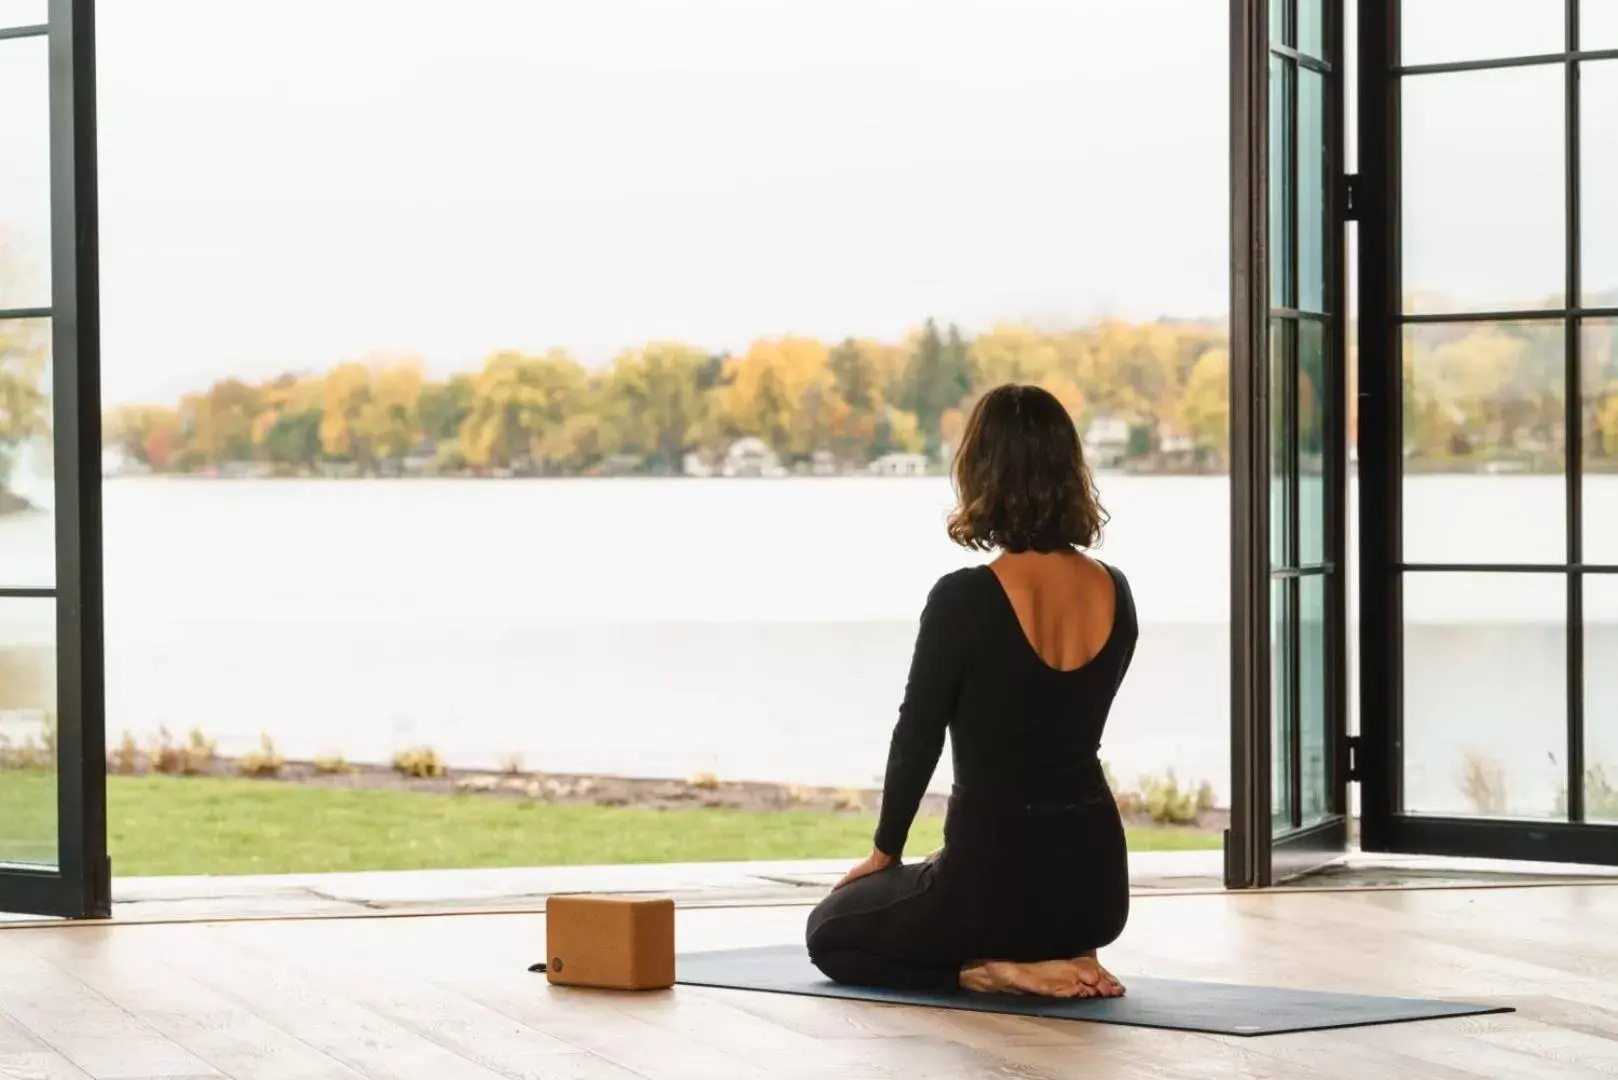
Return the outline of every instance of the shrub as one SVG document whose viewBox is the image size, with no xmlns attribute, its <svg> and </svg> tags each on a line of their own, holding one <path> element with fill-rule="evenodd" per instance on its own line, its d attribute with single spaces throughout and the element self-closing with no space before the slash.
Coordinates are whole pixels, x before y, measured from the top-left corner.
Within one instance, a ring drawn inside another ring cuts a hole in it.
<svg viewBox="0 0 1618 1080">
<path fill-rule="evenodd" d="M 1209 781 L 1203 781 L 1198 787 L 1196 797 L 1196 807 L 1198 812 L 1208 812 L 1216 809 L 1216 798 L 1213 786 Z"/>
<path fill-rule="evenodd" d="M 209 739 L 198 729 L 192 729 L 188 737 L 187 745 L 181 750 L 181 772 L 186 775 L 198 775 L 209 772 L 216 756 L 216 740 Z"/>
<path fill-rule="evenodd" d="M 139 750 L 135 738 L 126 729 L 118 746 L 109 756 L 109 768 L 113 773 L 128 774 L 136 773 L 139 763 Z"/>
<path fill-rule="evenodd" d="M 184 770 L 184 756 L 182 750 L 174 745 L 171 734 L 166 727 L 160 727 L 155 741 L 147 755 L 151 768 L 160 773 L 171 775 L 180 775 Z"/>
<path fill-rule="evenodd" d="M 1478 815 L 1500 815 L 1505 814 L 1508 800 L 1504 769 L 1496 762 L 1479 754 L 1468 753 L 1463 762 L 1460 788 Z"/>
<path fill-rule="evenodd" d="M 354 772 L 353 768 L 341 754 L 317 757 L 313 763 L 316 773 L 324 775 L 344 775 Z"/>
<path fill-rule="evenodd" d="M 860 811 L 864 809 L 864 797 L 862 793 L 853 789 L 844 789 L 837 792 L 833 797 L 833 809 L 840 812 Z"/>
<path fill-rule="evenodd" d="M 432 748 L 423 746 L 411 748 L 401 751 L 393 757 L 392 766 L 395 771 L 406 777 L 421 779 L 441 778 L 447 774 L 447 769 L 436 751 Z"/>
<path fill-rule="evenodd" d="M 1174 770 L 1169 769 L 1162 778 L 1151 777 L 1143 778 L 1140 790 L 1140 798 L 1146 812 L 1157 824 L 1191 824 L 1197 820 L 1198 793 L 1181 788 Z"/>
<path fill-rule="evenodd" d="M 702 791 L 716 791 L 720 786 L 720 782 L 716 774 L 710 771 L 703 771 L 695 774 L 688 781 L 688 786 Z"/>
<path fill-rule="evenodd" d="M 284 760 L 277 752 L 271 738 L 266 734 L 261 734 L 259 750 L 242 756 L 237 763 L 238 772 L 243 776 L 257 778 L 272 778 L 280 775 L 284 765 Z"/>
</svg>

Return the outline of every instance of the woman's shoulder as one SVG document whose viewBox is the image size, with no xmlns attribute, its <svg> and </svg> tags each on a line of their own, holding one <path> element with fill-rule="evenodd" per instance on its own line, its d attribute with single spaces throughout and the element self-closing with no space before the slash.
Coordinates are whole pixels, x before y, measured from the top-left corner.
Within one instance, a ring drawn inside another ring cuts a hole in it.
<svg viewBox="0 0 1618 1080">
<path fill-rule="evenodd" d="M 977 565 L 952 571 L 938 578 L 928 593 L 928 604 L 929 608 L 959 610 L 980 602 L 985 595 L 984 585 L 993 579 L 993 571 L 986 565 Z"/>
</svg>

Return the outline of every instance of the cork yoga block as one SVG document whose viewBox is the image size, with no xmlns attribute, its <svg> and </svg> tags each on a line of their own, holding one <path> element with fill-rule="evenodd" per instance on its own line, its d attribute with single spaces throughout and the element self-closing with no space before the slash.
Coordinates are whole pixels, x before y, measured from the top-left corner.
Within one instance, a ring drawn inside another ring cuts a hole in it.
<svg viewBox="0 0 1618 1080">
<path fill-rule="evenodd" d="M 669 989 L 675 982 L 675 904 L 670 898 L 620 897 L 601 895 L 550 896 L 546 906 L 547 958 L 546 975 L 550 984 L 624 990 Z"/>
</svg>

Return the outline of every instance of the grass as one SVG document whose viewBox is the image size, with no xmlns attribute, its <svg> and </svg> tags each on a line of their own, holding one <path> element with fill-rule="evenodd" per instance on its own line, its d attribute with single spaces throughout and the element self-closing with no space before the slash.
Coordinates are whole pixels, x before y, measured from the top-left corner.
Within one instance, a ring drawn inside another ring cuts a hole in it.
<svg viewBox="0 0 1618 1080">
<path fill-rule="evenodd" d="M 241 779 L 111 776 L 109 780 L 109 844 L 116 874 L 128 876 L 191 874 L 211 875 L 820 858 L 858 858 L 868 852 L 875 821 L 873 815 L 688 809 L 676 811 L 530 803 L 478 795 L 452 796 L 401 791 L 329 789 Z M 53 787 L 48 773 L 0 772 L 0 860 L 6 858 L 13 837 L 40 836 Z M 1128 840 L 1133 850 L 1185 850 L 1218 847 L 1217 835 L 1174 829 L 1132 829 Z M 909 850 L 919 855 L 941 844 L 941 818 L 917 820 Z"/>
</svg>

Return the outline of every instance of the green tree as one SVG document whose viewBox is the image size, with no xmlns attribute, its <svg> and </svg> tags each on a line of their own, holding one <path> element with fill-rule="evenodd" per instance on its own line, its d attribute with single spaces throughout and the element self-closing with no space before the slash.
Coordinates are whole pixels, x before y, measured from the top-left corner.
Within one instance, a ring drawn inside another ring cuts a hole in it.
<svg viewBox="0 0 1618 1080">
<path fill-rule="evenodd" d="M 966 344 L 954 325 L 942 336 L 934 319 L 928 319 L 919 333 L 913 338 L 907 363 L 902 377 L 898 405 L 916 417 L 928 451 L 936 453 L 941 443 L 941 420 L 945 411 L 959 404 L 969 393 L 973 386 L 971 361 Z"/>
<path fill-rule="evenodd" d="M 427 383 L 422 389 L 419 409 L 421 426 L 424 437 L 436 443 L 457 439 L 462 426 L 472 409 L 475 387 L 475 376 L 459 372 L 444 383 Z"/>
<path fill-rule="evenodd" d="M 604 382 L 604 405 L 611 418 L 619 450 L 642 456 L 653 471 L 677 471 L 687 449 L 695 443 L 703 426 L 708 402 L 702 385 L 705 377 L 711 377 L 712 361 L 705 352 L 675 343 L 659 343 L 620 354 Z"/>
</svg>

